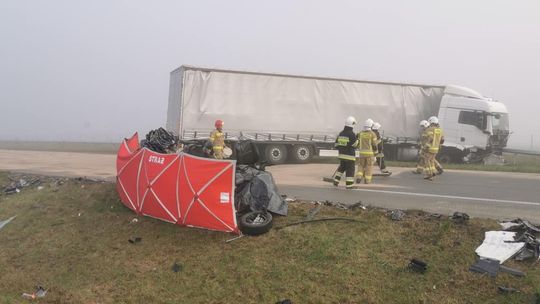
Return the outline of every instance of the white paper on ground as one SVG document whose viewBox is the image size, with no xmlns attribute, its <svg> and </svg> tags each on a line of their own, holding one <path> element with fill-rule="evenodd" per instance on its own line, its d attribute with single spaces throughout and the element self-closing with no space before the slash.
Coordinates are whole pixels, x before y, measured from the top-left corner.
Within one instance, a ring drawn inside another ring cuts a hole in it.
<svg viewBox="0 0 540 304">
<path fill-rule="evenodd" d="M 499 231 L 489 231 L 485 233 L 485 238 L 483 242 L 475 251 L 480 257 L 485 258 L 494 259 L 499 260 L 501 264 L 513 256 L 521 250 L 525 246 L 525 242 L 513 243 L 504 241 L 514 241 L 515 232 Z"/>
</svg>

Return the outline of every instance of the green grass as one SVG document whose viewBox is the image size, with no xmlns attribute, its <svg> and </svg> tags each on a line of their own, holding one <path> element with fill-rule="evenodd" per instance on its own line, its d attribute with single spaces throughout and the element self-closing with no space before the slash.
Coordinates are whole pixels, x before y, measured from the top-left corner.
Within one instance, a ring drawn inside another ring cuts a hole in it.
<svg viewBox="0 0 540 304">
<path fill-rule="evenodd" d="M 503 274 L 494 279 L 468 272 L 468 268 L 475 260 L 474 249 L 482 242 L 485 230 L 498 229 L 496 221 L 475 219 L 464 225 L 457 225 L 446 219 L 434 219 L 419 211 L 409 211 L 404 221 L 396 222 L 389 220 L 384 211 L 379 209 L 347 211 L 325 206 L 315 218 L 339 216 L 353 218 L 359 222 L 322 222 L 275 229 L 260 237 L 245 237 L 225 244 L 233 235 L 196 229 L 184 228 L 142 216 L 136 224 L 130 221 L 137 216 L 119 202 L 114 184 L 82 183 L 72 179 L 59 187 L 45 181 L 45 189 L 26 188 L 19 194 L 0 197 L 0 220 L 16 215 L 16 219 L 0 230 L 0 303 L 22 303 L 21 293 L 32 291 L 34 285 L 40 284 L 50 289 L 46 297 L 36 302 L 43 303 L 272 303 L 289 297 L 294 303 L 523 303 L 532 299 L 535 292 L 540 292 L 540 269 L 527 263 L 509 262 L 509 266 L 527 271 L 525 279 Z M 290 203 L 290 216 L 275 218 L 274 228 L 303 219 L 312 205 L 307 203 Z M 425 275 L 406 271 L 407 260 L 413 257 L 428 261 L 429 269 Z M 496 293 L 499 284 L 517 288 L 522 292 L 506 296 Z M 182 265 L 182 272 L 174 273 L 170 269 L 175 261 Z M 126 241 L 133 236 L 141 236 L 143 241 L 134 245 Z M 0 173 L 0 186 L 8 183 L 6 173 Z"/>
</svg>

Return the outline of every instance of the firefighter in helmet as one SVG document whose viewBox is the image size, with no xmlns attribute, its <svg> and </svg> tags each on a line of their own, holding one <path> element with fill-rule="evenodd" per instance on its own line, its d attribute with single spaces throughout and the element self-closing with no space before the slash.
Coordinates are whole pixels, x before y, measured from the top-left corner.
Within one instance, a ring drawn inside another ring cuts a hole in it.
<svg viewBox="0 0 540 304">
<path fill-rule="evenodd" d="M 354 132 L 353 129 L 356 124 L 356 119 L 350 115 L 346 120 L 344 128 L 339 134 L 335 142 L 335 146 L 338 150 L 339 153 L 338 157 L 340 161 L 340 164 L 333 176 L 334 186 L 338 186 L 344 172 L 346 175 L 346 189 L 352 189 L 354 185 L 354 177 L 356 154 L 356 149 L 358 145 L 358 141 Z"/>
<path fill-rule="evenodd" d="M 219 119 L 215 121 L 215 130 L 214 130 L 210 133 L 210 137 L 209 139 L 212 144 L 213 148 L 213 157 L 217 159 L 223 159 L 224 155 L 223 151 L 226 146 L 225 145 L 225 140 L 223 131 L 223 127 L 224 123 L 223 121 Z"/>
<path fill-rule="evenodd" d="M 433 116 L 428 119 L 430 126 L 426 130 L 426 139 L 424 147 L 421 148 L 425 151 L 424 157 L 425 163 L 424 172 L 425 170 L 425 178 L 423 179 L 432 180 L 437 174 L 437 170 L 435 157 L 439 151 L 441 143 L 444 143 L 444 138 L 442 130 L 439 125 L 439 121 L 437 117 Z"/>
<path fill-rule="evenodd" d="M 373 152 L 377 151 L 377 146 L 378 142 L 376 134 L 371 129 L 373 125 L 373 120 L 369 119 L 364 122 L 363 130 L 357 135 L 359 142 L 359 155 L 358 168 L 356 176 L 356 182 L 360 183 L 363 178 L 365 184 L 371 183 L 372 179 L 372 166 L 374 159 L 375 153 Z"/>
</svg>

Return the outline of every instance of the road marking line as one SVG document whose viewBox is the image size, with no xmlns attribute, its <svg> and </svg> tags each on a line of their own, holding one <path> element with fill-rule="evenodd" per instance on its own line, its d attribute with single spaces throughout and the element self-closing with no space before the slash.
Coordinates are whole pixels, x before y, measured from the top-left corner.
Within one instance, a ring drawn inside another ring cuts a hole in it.
<svg viewBox="0 0 540 304">
<path fill-rule="evenodd" d="M 510 200 L 490 199 L 486 198 L 468 197 L 459 196 L 445 195 L 441 195 L 425 193 L 416 193 L 412 192 L 392 191 L 384 190 L 362 189 L 351 189 L 355 191 L 374 192 L 379 193 L 398 194 L 414 196 L 435 197 L 442 198 L 457 199 L 477 201 L 497 202 L 523 205 L 527 205 L 540 206 L 540 202 L 536 202 L 516 201 Z"/>
</svg>

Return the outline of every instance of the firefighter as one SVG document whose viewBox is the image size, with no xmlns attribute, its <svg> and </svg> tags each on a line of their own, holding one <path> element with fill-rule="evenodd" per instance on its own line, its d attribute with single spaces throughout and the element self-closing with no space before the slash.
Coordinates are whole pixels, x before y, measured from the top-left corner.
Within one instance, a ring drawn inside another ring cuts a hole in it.
<svg viewBox="0 0 540 304">
<path fill-rule="evenodd" d="M 382 138 L 379 131 L 381 127 L 380 123 L 376 122 L 374 122 L 371 129 L 375 133 L 378 142 L 376 156 L 376 161 L 381 173 L 386 174 L 390 174 L 391 172 L 386 169 L 386 166 L 384 161 L 383 144 Z"/>
<path fill-rule="evenodd" d="M 356 176 L 356 182 L 360 183 L 363 177 L 365 185 L 371 183 L 372 177 L 372 168 L 373 160 L 378 143 L 376 135 L 371 129 L 373 122 L 370 118 L 364 122 L 363 130 L 357 135 L 359 143 L 359 157 L 358 168 Z"/>
<path fill-rule="evenodd" d="M 215 127 L 216 129 L 211 132 L 209 140 L 212 143 L 213 157 L 217 159 L 224 159 L 223 150 L 225 147 L 225 145 L 223 129 L 224 122 L 223 121 L 219 119 L 215 121 Z"/>
<path fill-rule="evenodd" d="M 423 171 L 425 164 L 425 160 L 424 149 L 426 137 L 427 134 L 426 131 L 429 126 L 429 124 L 427 120 L 423 120 L 421 121 L 420 122 L 419 139 L 418 141 L 419 147 L 418 162 L 417 160 L 416 170 L 412 172 L 416 174 L 421 174 Z"/>
<path fill-rule="evenodd" d="M 354 185 L 354 177 L 356 154 L 355 156 L 356 149 L 358 145 L 358 141 L 354 132 L 353 129 L 356 124 L 356 119 L 350 115 L 346 120 L 345 127 L 339 134 L 336 140 L 335 145 L 339 153 L 338 157 L 340 161 L 340 164 L 333 177 L 334 181 L 334 186 L 338 186 L 344 171 L 346 175 L 346 189 L 352 189 Z"/>
<path fill-rule="evenodd" d="M 425 157 L 424 153 L 423 148 L 425 145 L 426 137 L 427 133 L 426 131 L 430 126 L 429 122 L 427 120 L 423 120 L 420 122 L 419 143 L 419 148 L 420 146 L 418 160 L 415 171 L 412 172 L 415 174 L 422 174 L 425 164 Z M 441 164 L 438 162 L 436 158 L 434 160 L 436 172 L 437 175 L 441 175 L 444 171 Z"/>
<path fill-rule="evenodd" d="M 433 181 L 431 180 L 438 174 L 434 173 L 437 171 L 435 161 L 436 156 L 439 151 L 440 145 L 444 142 L 444 138 L 442 130 L 439 125 L 438 117 L 433 116 L 428 119 L 430 126 L 426 130 L 426 139 L 424 148 L 425 154 L 425 165 L 424 169 L 425 173 L 425 177 L 424 179 Z"/>
</svg>

